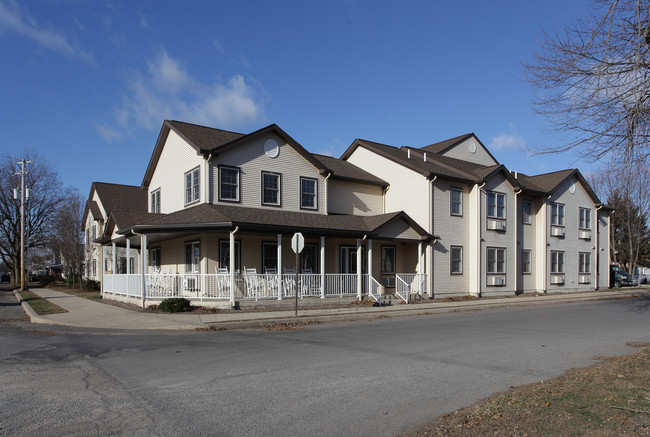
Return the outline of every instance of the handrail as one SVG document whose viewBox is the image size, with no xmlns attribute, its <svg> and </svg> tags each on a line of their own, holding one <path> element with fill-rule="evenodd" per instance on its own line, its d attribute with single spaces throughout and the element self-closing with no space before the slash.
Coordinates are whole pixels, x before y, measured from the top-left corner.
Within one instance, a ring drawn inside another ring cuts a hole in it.
<svg viewBox="0 0 650 437">
<path fill-rule="evenodd" d="M 408 304 L 410 289 L 409 284 L 402 279 L 399 274 L 395 274 L 396 282 L 395 294 L 403 300 Z"/>
</svg>

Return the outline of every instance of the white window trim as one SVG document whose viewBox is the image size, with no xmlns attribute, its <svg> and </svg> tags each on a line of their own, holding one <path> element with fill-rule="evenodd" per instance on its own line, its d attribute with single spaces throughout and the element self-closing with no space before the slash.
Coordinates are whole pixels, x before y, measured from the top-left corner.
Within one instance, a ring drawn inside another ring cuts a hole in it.
<svg viewBox="0 0 650 437">
<path fill-rule="evenodd" d="M 184 174 L 184 200 L 186 206 L 198 202 L 200 199 L 200 169 L 201 168 L 197 167 L 189 171 Z M 188 184 L 188 175 L 189 177 L 189 187 Z M 196 180 L 196 184 L 194 183 Z"/>
<path fill-rule="evenodd" d="M 241 171 L 238 167 L 223 166 L 219 166 L 218 171 L 219 178 L 218 191 L 218 195 L 219 201 L 232 202 L 240 202 L 241 182 Z M 227 170 L 231 170 L 236 172 L 237 179 L 236 183 L 235 198 L 226 198 L 222 197 L 222 185 L 223 169 Z"/>
<path fill-rule="evenodd" d="M 506 248 L 500 247 L 487 247 L 486 252 L 486 270 L 487 274 L 492 275 L 505 275 L 507 272 L 507 255 Z M 490 251 L 494 251 L 494 255 L 495 271 L 490 271 L 489 254 Z M 503 271 L 498 271 L 498 253 L 503 251 Z"/>
<path fill-rule="evenodd" d="M 579 229 L 584 230 L 591 230 L 591 209 L 587 208 L 580 207 L 579 210 Z M 589 224 L 584 226 L 583 225 L 583 221 L 587 222 L 586 221 L 587 215 L 589 219 Z M 583 220 L 583 211 L 585 214 L 585 220 Z"/>
<path fill-rule="evenodd" d="M 463 247 L 461 246 L 454 245 L 450 246 L 450 274 L 453 275 L 462 275 L 463 273 Z M 460 252 L 459 269 L 458 271 L 454 271 L 454 264 L 453 251 L 455 250 L 459 250 Z"/>
<path fill-rule="evenodd" d="M 522 274 L 529 275 L 533 274 L 532 273 L 532 265 L 533 267 L 532 260 L 532 250 L 530 249 L 523 249 L 522 252 Z M 524 263 L 524 254 L 526 254 L 526 252 L 529 256 L 528 263 L 528 270 L 524 269 L 525 264 Z"/>
<path fill-rule="evenodd" d="M 299 184 L 300 182 L 300 209 L 314 210 L 318 210 L 318 180 L 313 178 L 305 177 L 300 177 Z M 304 206 L 303 201 L 303 180 L 314 182 L 314 192 L 313 196 L 314 198 L 314 206 Z"/>
<path fill-rule="evenodd" d="M 560 203 L 553 202 L 551 205 L 551 226 L 565 226 L 565 205 Z M 552 213 L 555 206 L 557 209 L 557 214 Z M 563 212 L 560 215 L 560 209 Z"/>
<path fill-rule="evenodd" d="M 579 252 L 578 257 L 578 265 L 579 275 L 591 275 L 591 253 L 589 252 Z M 589 269 L 583 269 L 584 264 L 582 260 L 583 257 L 589 260 L 588 265 Z"/>
<path fill-rule="evenodd" d="M 161 189 L 159 188 L 151 192 L 150 196 L 150 200 L 151 204 L 150 207 L 150 212 L 153 213 L 160 213 L 161 211 Z"/>
<path fill-rule="evenodd" d="M 487 194 L 486 203 L 487 217 L 495 219 L 506 219 L 506 212 L 507 206 L 506 201 L 506 197 L 505 193 L 495 192 L 490 190 Z M 494 208 L 495 214 L 493 215 L 489 215 L 490 203 L 490 196 L 494 194 L 495 198 Z M 498 204 L 498 200 L 501 195 L 503 198 L 503 215 L 500 217 L 498 213 L 499 209 Z"/>
<path fill-rule="evenodd" d="M 532 201 L 525 199 L 526 200 L 522 200 L 522 223 L 525 224 L 532 224 Z M 527 216 L 527 220 L 526 217 L 526 213 L 523 205 L 526 204 L 529 206 Z"/>
<path fill-rule="evenodd" d="M 261 204 L 265 206 L 281 206 L 282 204 L 281 196 L 282 188 L 282 178 L 280 173 L 278 173 L 267 171 L 261 171 Z M 265 202 L 265 189 L 266 191 L 265 182 L 265 177 L 266 175 L 277 178 L 277 203 Z"/>
<path fill-rule="evenodd" d="M 451 187 L 450 190 L 450 215 L 453 216 L 457 216 L 462 217 L 463 215 L 463 190 L 460 188 L 455 187 Z M 455 213 L 453 210 L 454 201 L 453 200 L 453 195 L 455 192 L 459 193 L 459 196 L 460 194 L 458 205 L 459 203 L 459 212 Z"/>
<path fill-rule="evenodd" d="M 565 274 L 565 264 L 566 260 L 564 251 L 551 251 L 550 260 L 550 270 L 551 274 L 559 274 L 557 275 Z M 556 270 L 553 270 L 553 258 L 554 254 L 556 257 Z M 560 259 L 560 254 L 562 259 L 561 266 L 559 261 Z"/>
</svg>

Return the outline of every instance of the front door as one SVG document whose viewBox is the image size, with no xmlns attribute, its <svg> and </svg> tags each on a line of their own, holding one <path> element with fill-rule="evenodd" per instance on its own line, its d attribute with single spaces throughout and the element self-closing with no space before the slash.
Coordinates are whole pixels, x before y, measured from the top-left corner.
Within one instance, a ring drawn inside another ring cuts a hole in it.
<svg viewBox="0 0 650 437">
<path fill-rule="evenodd" d="M 357 274 L 357 246 L 341 246 L 340 251 L 340 273 L 346 273 Z M 362 273 L 366 273 L 366 260 L 364 247 L 361 247 L 362 265 Z"/>
</svg>

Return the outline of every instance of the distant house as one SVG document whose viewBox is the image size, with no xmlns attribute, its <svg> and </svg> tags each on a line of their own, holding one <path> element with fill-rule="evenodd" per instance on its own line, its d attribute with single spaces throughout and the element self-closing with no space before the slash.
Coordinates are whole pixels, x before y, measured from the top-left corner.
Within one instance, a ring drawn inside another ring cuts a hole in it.
<svg viewBox="0 0 650 437">
<path fill-rule="evenodd" d="M 282 299 L 299 293 L 302 297 L 363 296 L 379 299 L 379 293 L 390 293 L 406 301 L 414 294 L 423 296 L 511 294 L 532 291 L 569 291 L 593 289 L 607 286 L 609 208 L 602 205 L 577 169 L 531 177 L 511 172 L 495 160 L 475 135 L 469 134 L 421 148 L 397 147 L 356 139 L 340 159 L 310 153 L 275 124 L 246 135 L 177 121 L 164 122 L 140 187 L 93 183 L 83 219 L 88 241 L 93 242 L 87 276 L 101 280 L 105 298 L 139 300 L 144 306 L 174 295 L 198 301 L 232 304 L 238 299 Z M 291 246 L 303 236 L 304 244 L 297 266 Z M 297 268 L 302 272 L 298 285 L 293 277 Z"/>
</svg>

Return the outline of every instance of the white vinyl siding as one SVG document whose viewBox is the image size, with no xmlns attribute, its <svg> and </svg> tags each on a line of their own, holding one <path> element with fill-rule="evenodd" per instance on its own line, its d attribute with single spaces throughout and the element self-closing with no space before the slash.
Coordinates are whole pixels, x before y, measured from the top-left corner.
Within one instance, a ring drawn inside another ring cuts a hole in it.
<svg viewBox="0 0 650 437">
<path fill-rule="evenodd" d="M 330 178 L 327 183 L 328 183 L 327 193 L 328 197 L 328 212 L 334 214 L 373 215 L 383 213 L 383 188 L 379 186 L 365 184 L 347 181 L 338 180 Z"/>
<path fill-rule="evenodd" d="M 445 151 L 442 155 L 487 166 L 498 164 L 476 138 L 471 137 Z M 476 149 L 474 153 L 471 152 L 469 148 L 469 143 L 473 141 L 476 143 Z"/>
</svg>

